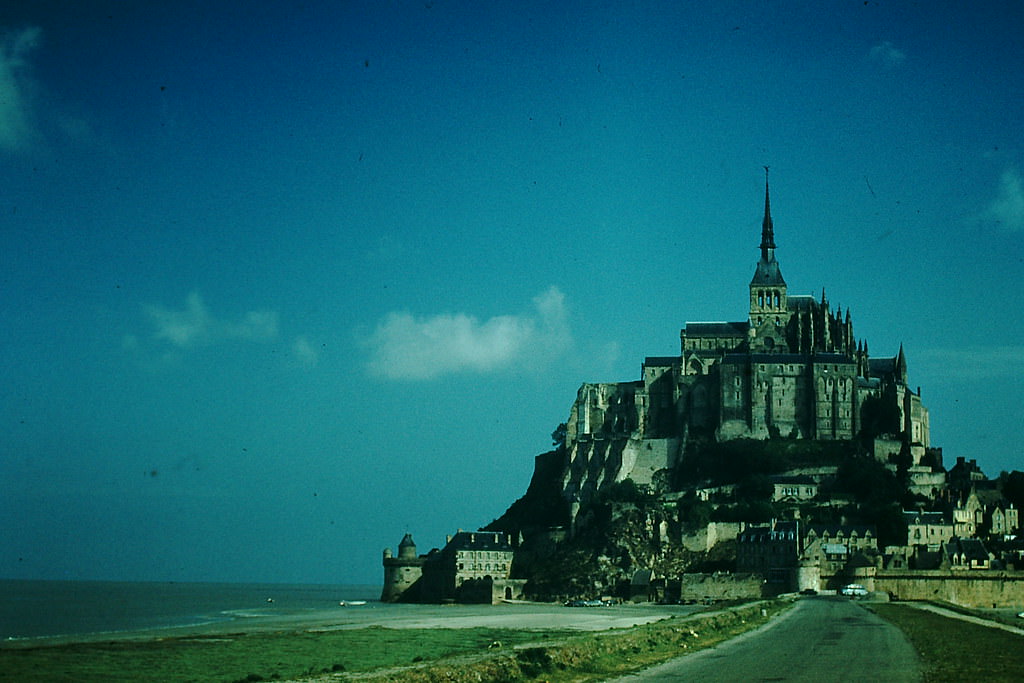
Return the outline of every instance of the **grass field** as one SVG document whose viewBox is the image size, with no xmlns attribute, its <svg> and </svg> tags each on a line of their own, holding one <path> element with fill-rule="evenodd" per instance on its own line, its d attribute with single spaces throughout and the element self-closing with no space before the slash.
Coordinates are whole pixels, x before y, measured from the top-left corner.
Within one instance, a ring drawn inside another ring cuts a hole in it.
<svg viewBox="0 0 1024 683">
<path fill-rule="evenodd" d="M 522 631 L 506 629 L 395 629 L 369 627 L 339 631 L 231 634 L 138 641 L 97 642 L 35 647 L 0 648 L 0 680 L 22 683 L 43 682 L 107 683 L 148 681 L 210 683 L 231 683 L 235 681 L 284 680 L 326 672 L 363 671 L 427 660 L 435 660 L 462 654 L 486 652 L 489 645 L 499 640 L 505 647 L 517 644 L 564 638 L 568 631 Z"/>
<path fill-rule="evenodd" d="M 921 657 L 925 681 L 934 683 L 957 681 L 1015 682 L 1024 681 L 1024 636 L 947 617 L 907 605 L 897 603 L 871 605 L 872 610 L 901 629 L 907 636 Z"/>
<path fill-rule="evenodd" d="M 488 657 L 450 661 L 441 660 L 422 667 L 388 672 L 366 679 L 367 683 L 434 683 L 476 683 L 480 681 L 531 681 L 549 683 L 592 683 L 634 672 L 694 651 L 709 647 L 759 626 L 792 604 L 788 601 L 775 601 L 742 607 L 716 614 L 696 615 L 691 618 L 672 617 L 661 621 L 625 629 L 571 636 L 560 643 L 500 652 Z"/>
<path fill-rule="evenodd" d="M 594 681 L 672 658 L 689 650 L 706 647 L 761 624 L 785 605 L 769 604 L 737 608 L 717 615 L 697 615 L 692 619 L 675 617 L 643 626 L 583 634 L 578 631 L 489 628 L 390 629 L 378 626 L 345 630 L 262 632 L 35 646 L 23 644 L 0 646 L 0 681 L 33 682 L 124 683 L 159 681 L 169 683 L 230 683 L 313 678 L 335 673 L 384 672 L 370 676 L 375 681 L 496 680 Z M 765 606 L 769 615 L 760 615 Z"/>
</svg>

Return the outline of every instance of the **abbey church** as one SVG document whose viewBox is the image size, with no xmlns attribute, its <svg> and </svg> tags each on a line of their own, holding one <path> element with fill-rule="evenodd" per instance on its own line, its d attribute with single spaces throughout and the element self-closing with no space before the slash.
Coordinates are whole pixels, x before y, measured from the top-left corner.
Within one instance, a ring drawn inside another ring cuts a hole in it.
<svg viewBox="0 0 1024 683">
<path fill-rule="evenodd" d="M 656 472 L 676 467 L 688 437 L 697 436 L 719 440 L 789 438 L 845 441 L 859 436 L 867 429 L 888 436 L 880 441 L 896 451 L 908 448 L 917 462 L 929 445 L 928 413 L 917 392 L 909 388 L 907 363 L 902 347 L 894 357 L 870 358 L 867 342 L 855 339 L 850 311 L 832 311 L 823 291 L 821 298 L 789 294 L 777 257 L 767 178 L 759 257 L 749 287 L 748 319 L 735 322 L 687 322 L 682 330 L 679 356 L 645 358 L 640 381 L 583 384 L 566 423 L 566 450 L 570 461 L 561 487 L 567 500 L 585 500 L 606 483 L 631 479 L 639 484 L 650 483 Z"/>
</svg>

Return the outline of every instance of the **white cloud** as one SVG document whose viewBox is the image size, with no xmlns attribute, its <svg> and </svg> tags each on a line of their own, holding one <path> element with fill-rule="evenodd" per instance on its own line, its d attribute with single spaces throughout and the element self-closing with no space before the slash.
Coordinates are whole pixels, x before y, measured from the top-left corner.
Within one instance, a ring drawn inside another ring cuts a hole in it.
<svg viewBox="0 0 1024 683">
<path fill-rule="evenodd" d="M 906 58 L 906 54 L 902 51 L 894 46 L 892 42 L 885 41 L 872 47 L 869 52 L 870 59 L 887 67 L 896 67 L 903 63 Z"/>
<path fill-rule="evenodd" d="M 567 322 L 564 296 L 557 288 L 553 287 L 533 299 L 534 309 L 530 314 L 496 316 L 482 322 L 473 316 L 462 314 L 441 314 L 419 319 L 406 312 L 392 312 L 382 319 L 366 343 L 372 354 L 368 365 L 372 373 L 391 379 L 424 380 L 452 373 L 469 371 L 482 372 L 494 371 L 514 366 L 528 366 L 552 357 L 565 350 L 572 342 Z"/>
<path fill-rule="evenodd" d="M 39 42 L 41 31 L 38 26 L 5 33 L 0 38 L 0 148 L 11 151 L 21 149 L 33 135 L 34 129 L 31 102 L 32 83 L 28 71 L 27 57 Z"/>
<path fill-rule="evenodd" d="M 1024 180 L 1019 172 L 1013 168 L 1008 168 L 1002 173 L 996 198 L 989 203 L 983 214 L 983 220 L 994 221 L 1006 230 L 1017 231 L 1024 229 Z"/>
<path fill-rule="evenodd" d="M 293 341 L 292 352 L 295 358 L 303 367 L 310 368 L 316 366 L 319 360 L 319 350 L 314 347 L 305 336 L 300 336 Z"/>
<path fill-rule="evenodd" d="M 184 310 L 173 310 L 157 305 L 149 305 L 144 308 L 154 327 L 154 336 L 178 348 L 187 348 L 231 339 L 254 340 L 262 340 L 271 339 L 277 336 L 278 318 L 276 311 L 251 311 L 237 321 L 218 320 L 210 313 L 198 292 L 193 292 L 188 295 Z"/>
</svg>

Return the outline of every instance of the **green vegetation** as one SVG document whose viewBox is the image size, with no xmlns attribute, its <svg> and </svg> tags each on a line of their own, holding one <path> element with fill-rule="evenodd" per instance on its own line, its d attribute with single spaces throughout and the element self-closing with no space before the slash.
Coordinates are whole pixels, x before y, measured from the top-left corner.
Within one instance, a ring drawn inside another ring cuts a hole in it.
<svg viewBox="0 0 1024 683">
<path fill-rule="evenodd" d="M 366 680 L 394 683 L 424 683 L 438 681 L 465 683 L 481 681 L 544 681 L 548 683 L 585 683 L 604 680 L 650 667 L 687 653 L 713 646 L 746 631 L 756 628 L 791 604 L 780 601 L 747 606 L 731 611 L 690 619 L 676 617 L 630 629 L 575 636 L 557 644 L 530 647 L 511 652 L 504 652 L 472 661 L 442 662 L 423 667 L 390 672 Z M 768 616 L 760 615 L 763 607 Z"/>
<path fill-rule="evenodd" d="M 789 439 L 775 439 L 764 441 L 749 439 L 737 439 L 723 442 L 706 441 L 690 443 L 684 456 L 684 465 L 678 469 L 674 485 L 677 491 L 705 481 L 715 485 L 735 483 L 742 484 L 747 477 L 762 477 L 805 466 L 840 465 L 855 456 L 857 444 L 851 441 L 820 441 Z"/>
<path fill-rule="evenodd" d="M 325 674 L 358 673 L 361 681 L 475 681 L 484 680 L 568 682 L 602 680 L 609 676 L 643 668 L 693 650 L 708 647 L 764 623 L 771 616 L 788 607 L 789 603 L 777 601 L 744 606 L 707 616 L 677 617 L 638 627 L 587 634 L 561 630 L 537 631 L 482 628 L 460 629 L 391 629 L 379 627 L 311 632 L 270 632 L 51 645 L 8 644 L 0 648 L 0 681 L 103 683 L 155 681 L 205 683 L 233 683 L 311 678 Z"/>
<path fill-rule="evenodd" d="M 1021 636 L 1001 630 L 983 626 L 898 604 L 877 604 L 870 607 L 880 616 L 894 624 L 904 632 L 921 657 L 925 682 L 966 681 L 1024 681 L 1024 660 L 1021 656 L 1023 642 Z"/>
<path fill-rule="evenodd" d="M 332 672 L 357 672 L 488 651 L 488 646 L 497 641 L 506 646 L 568 636 L 569 632 L 552 630 L 544 632 L 481 628 L 469 629 L 394 629 L 370 627 L 366 628 L 316 632 L 276 632 L 184 637 L 139 641 L 130 640 L 42 646 L 6 645 L 0 649 L 0 680 L 22 683 L 97 682 L 109 683 L 154 681 L 208 683 L 281 680 Z"/>
<path fill-rule="evenodd" d="M 1000 488 L 1006 500 L 1013 504 L 1019 509 L 1024 507 L 1024 472 L 1015 470 L 1010 472 L 1001 472 L 998 482 L 999 481 Z"/>
</svg>

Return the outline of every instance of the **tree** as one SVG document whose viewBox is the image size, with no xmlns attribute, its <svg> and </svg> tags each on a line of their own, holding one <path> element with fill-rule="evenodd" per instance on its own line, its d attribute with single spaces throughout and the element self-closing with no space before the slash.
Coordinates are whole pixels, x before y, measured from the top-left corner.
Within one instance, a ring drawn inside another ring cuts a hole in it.
<svg viewBox="0 0 1024 683">
<path fill-rule="evenodd" d="M 1014 470 L 1008 473 L 1002 473 L 1000 480 L 1003 497 L 1009 502 L 1019 509 L 1024 507 L 1024 472 Z"/>
<path fill-rule="evenodd" d="M 553 446 L 558 450 L 564 450 L 566 445 L 567 431 L 567 425 L 563 422 L 558 425 L 551 435 Z"/>
<path fill-rule="evenodd" d="M 861 410 L 862 426 L 862 437 L 867 441 L 882 435 L 898 435 L 902 433 L 900 421 L 900 412 L 895 387 L 891 384 L 885 386 L 880 396 L 869 396 L 863 401 Z"/>
</svg>

